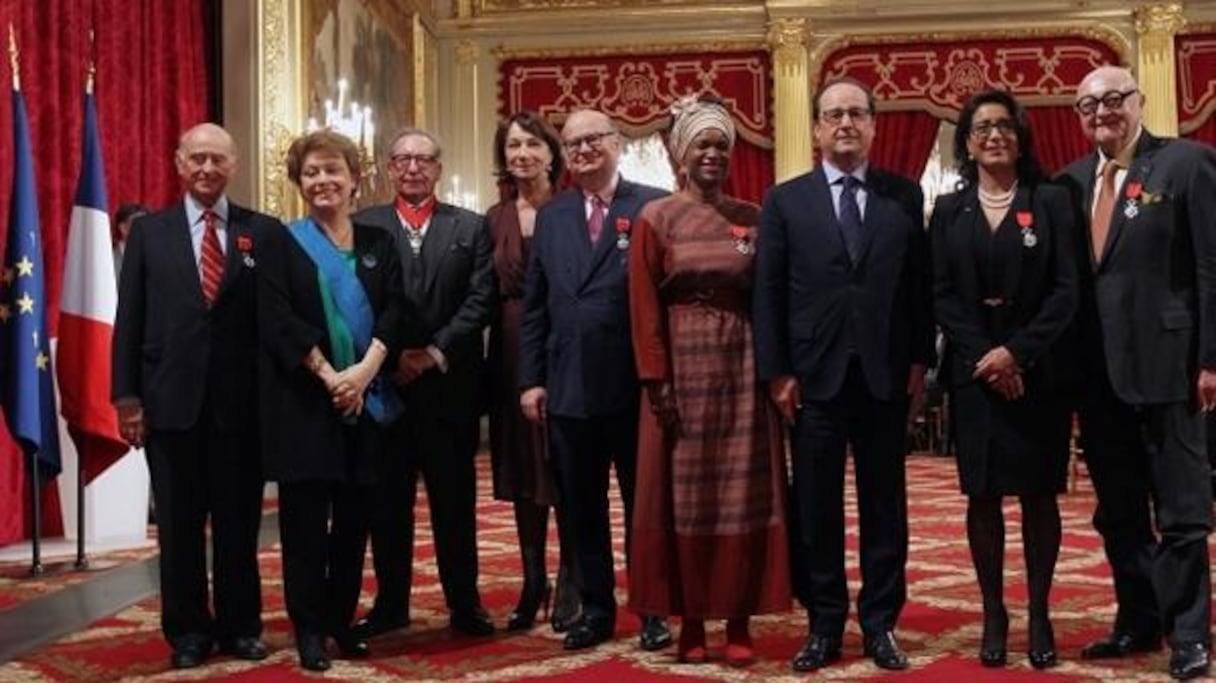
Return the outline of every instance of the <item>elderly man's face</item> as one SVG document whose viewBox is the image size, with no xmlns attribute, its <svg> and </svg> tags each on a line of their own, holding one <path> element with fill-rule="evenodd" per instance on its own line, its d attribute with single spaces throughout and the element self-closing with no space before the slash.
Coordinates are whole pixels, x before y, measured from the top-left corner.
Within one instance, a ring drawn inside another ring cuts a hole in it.
<svg viewBox="0 0 1216 683">
<path fill-rule="evenodd" d="M 1083 134 L 1109 156 L 1114 156 L 1134 139 L 1142 120 L 1143 96 L 1139 92 L 1135 81 L 1127 71 L 1115 68 L 1105 67 L 1090 73 L 1082 82 L 1077 91 L 1076 107 Z"/>
<path fill-rule="evenodd" d="M 198 201 L 206 206 L 212 206 L 224 194 L 228 181 L 235 171 L 237 165 L 235 148 L 232 139 L 223 129 L 206 123 L 189 131 L 182 137 L 176 156 L 176 167 L 180 178 L 187 191 Z"/>
<path fill-rule="evenodd" d="M 572 114 L 564 124 L 561 133 L 567 166 L 576 179 L 601 178 L 614 176 L 617 170 L 622 149 L 620 137 L 606 116 L 597 112 L 583 111 Z"/>
<path fill-rule="evenodd" d="M 438 157 L 438 150 L 433 142 L 425 136 L 415 135 L 407 135 L 398 140 L 393 146 L 388 165 L 390 176 L 398 194 L 413 204 L 418 204 L 434 193 L 435 186 L 442 173 L 442 164 Z"/>
</svg>

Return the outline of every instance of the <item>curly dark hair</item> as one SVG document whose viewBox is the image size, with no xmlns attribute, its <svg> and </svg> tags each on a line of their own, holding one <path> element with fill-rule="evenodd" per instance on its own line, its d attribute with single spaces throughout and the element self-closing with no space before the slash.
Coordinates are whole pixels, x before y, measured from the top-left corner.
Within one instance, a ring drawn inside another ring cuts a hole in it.
<svg viewBox="0 0 1216 683">
<path fill-rule="evenodd" d="M 552 159 L 547 175 L 552 186 L 556 187 L 564 171 L 564 162 L 560 137 L 555 127 L 533 110 L 524 109 L 517 112 L 501 122 L 495 134 L 493 152 L 495 171 L 500 183 L 513 186 L 514 181 L 507 168 L 505 147 L 507 135 L 512 124 L 517 124 L 520 128 L 542 140 L 550 150 Z"/>
<path fill-rule="evenodd" d="M 1018 157 L 1016 161 L 1016 171 L 1019 184 L 1026 186 L 1037 184 L 1044 179 L 1045 175 L 1033 151 L 1033 138 L 1028 116 L 1024 107 L 1008 92 L 994 89 L 977 93 L 968 100 L 960 112 L 957 126 L 954 135 L 954 156 L 961 179 L 960 188 L 978 183 L 978 164 L 968 153 L 967 144 L 970 137 L 975 114 L 982 105 L 993 104 L 1003 106 L 1009 113 L 1014 125 L 1018 143 Z"/>
</svg>

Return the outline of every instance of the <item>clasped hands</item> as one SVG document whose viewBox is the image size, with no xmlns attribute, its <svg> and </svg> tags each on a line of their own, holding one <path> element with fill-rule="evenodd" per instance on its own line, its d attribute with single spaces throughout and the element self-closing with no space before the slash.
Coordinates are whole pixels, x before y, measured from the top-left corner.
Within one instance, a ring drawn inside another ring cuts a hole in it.
<svg viewBox="0 0 1216 683">
<path fill-rule="evenodd" d="M 334 408 L 343 416 L 356 416 L 362 413 L 366 391 L 375 376 L 375 369 L 365 360 L 350 366 L 339 372 L 331 369 L 322 375 L 321 379 L 326 389 L 330 394 Z"/>
<path fill-rule="evenodd" d="M 679 432 L 679 412 L 674 387 L 670 382 L 660 381 L 651 381 L 644 384 L 650 409 L 665 431 Z"/>
<path fill-rule="evenodd" d="M 972 377 L 987 382 L 990 388 L 1005 399 L 1011 401 L 1020 399 L 1025 393 L 1025 388 L 1022 376 L 1022 371 L 1012 353 L 1004 346 L 997 346 L 987 352 L 976 364 Z"/>
<path fill-rule="evenodd" d="M 394 383 L 403 387 L 411 383 L 425 373 L 438 366 L 437 361 L 426 348 L 412 348 L 403 350 L 399 356 L 397 366 L 393 376 Z"/>
</svg>

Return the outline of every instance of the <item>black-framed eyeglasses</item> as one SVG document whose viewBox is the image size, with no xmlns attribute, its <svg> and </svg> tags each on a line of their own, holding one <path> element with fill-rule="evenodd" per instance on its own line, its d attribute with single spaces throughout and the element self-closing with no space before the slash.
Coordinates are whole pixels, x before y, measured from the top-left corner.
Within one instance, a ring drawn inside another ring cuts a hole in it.
<svg viewBox="0 0 1216 683">
<path fill-rule="evenodd" d="M 1088 96 L 1079 99 L 1074 105 L 1076 110 L 1081 114 L 1087 116 L 1094 114 L 1098 109 L 1100 104 L 1104 106 L 1109 110 L 1117 110 L 1122 107 L 1127 98 L 1138 92 L 1137 87 L 1126 91 L 1111 91 L 1104 94 L 1100 97 Z"/>
<path fill-rule="evenodd" d="M 569 153 L 574 153 L 580 150 L 584 144 L 594 150 L 600 149 L 607 138 L 616 135 L 616 131 L 604 131 L 600 132 L 587 134 L 571 140 L 564 140 L 562 144 L 564 149 Z"/>
<path fill-rule="evenodd" d="M 996 131 L 1002 136 L 1008 137 L 1017 133 L 1016 125 L 1013 120 L 1005 119 L 1001 119 L 996 121 L 986 121 L 973 125 L 970 131 L 970 135 L 973 139 L 982 140 L 988 138 L 993 131 Z"/>
<path fill-rule="evenodd" d="M 397 168 L 402 169 L 408 168 L 412 163 L 416 163 L 421 167 L 428 167 L 434 165 L 438 160 L 437 155 L 425 154 L 397 154 L 390 157 L 390 164 Z"/>
<path fill-rule="evenodd" d="M 868 121 L 874 112 L 867 108 L 853 107 L 855 108 L 838 108 L 825 110 L 819 113 L 821 121 L 835 125 L 842 123 L 846 114 L 854 123 L 862 123 Z"/>
</svg>

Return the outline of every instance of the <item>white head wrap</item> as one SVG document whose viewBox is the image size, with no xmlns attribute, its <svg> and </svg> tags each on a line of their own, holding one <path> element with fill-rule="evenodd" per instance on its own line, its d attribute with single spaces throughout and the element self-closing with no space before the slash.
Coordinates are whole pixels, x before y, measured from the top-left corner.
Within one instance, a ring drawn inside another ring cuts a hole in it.
<svg viewBox="0 0 1216 683">
<path fill-rule="evenodd" d="M 673 124 L 670 136 L 670 145 L 676 164 L 682 163 L 689 147 L 698 134 L 707 129 L 718 129 L 727 139 L 729 146 L 733 148 L 736 137 L 735 127 L 729 113 L 722 105 L 712 102 L 699 101 L 692 95 L 679 100 L 672 106 Z"/>
</svg>

